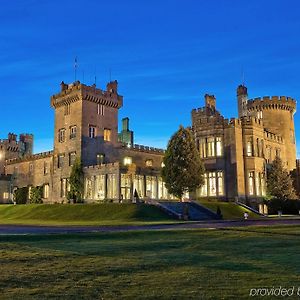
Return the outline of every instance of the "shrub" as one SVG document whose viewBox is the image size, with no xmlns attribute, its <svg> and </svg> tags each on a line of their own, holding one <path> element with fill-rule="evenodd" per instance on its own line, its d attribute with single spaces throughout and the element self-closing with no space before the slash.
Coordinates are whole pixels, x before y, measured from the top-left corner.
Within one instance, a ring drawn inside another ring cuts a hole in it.
<svg viewBox="0 0 300 300">
<path fill-rule="evenodd" d="M 14 191 L 14 199 L 16 203 L 17 204 L 26 204 L 28 199 L 28 187 L 21 187 L 23 188 L 18 188 L 18 189 Z"/>
</svg>

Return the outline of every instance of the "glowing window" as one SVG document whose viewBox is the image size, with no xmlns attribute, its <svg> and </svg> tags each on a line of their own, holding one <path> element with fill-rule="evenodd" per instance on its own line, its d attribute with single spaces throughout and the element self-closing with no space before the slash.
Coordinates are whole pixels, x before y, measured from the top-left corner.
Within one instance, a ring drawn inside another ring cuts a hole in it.
<svg viewBox="0 0 300 300">
<path fill-rule="evenodd" d="M 222 156 L 223 154 L 223 148 L 222 137 L 216 137 L 216 156 Z"/>
<path fill-rule="evenodd" d="M 249 195 L 254 195 L 254 172 L 249 172 L 248 177 L 249 177 L 248 179 L 249 191 Z"/>
<path fill-rule="evenodd" d="M 215 139 L 214 137 L 211 137 L 207 138 L 207 155 L 208 157 L 212 157 L 215 156 Z"/>
<path fill-rule="evenodd" d="M 131 165 L 132 163 L 132 157 L 124 157 L 123 163 L 125 164 L 123 165 Z"/>
<path fill-rule="evenodd" d="M 104 141 L 111 141 L 111 129 L 104 129 Z"/>
<path fill-rule="evenodd" d="M 151 159 L 147 159 L 145 162 L 146 166 L 148 167 L 152 167 L 153 165 L 153 160 Z"/>
<path fill-rule="evenodd" d="M 217 172 L 217 176 L 218 188 L 218 194 L 219 196 L 223 196 L 224 194 L 224 187 L 223 172 Z"/>
</svg>

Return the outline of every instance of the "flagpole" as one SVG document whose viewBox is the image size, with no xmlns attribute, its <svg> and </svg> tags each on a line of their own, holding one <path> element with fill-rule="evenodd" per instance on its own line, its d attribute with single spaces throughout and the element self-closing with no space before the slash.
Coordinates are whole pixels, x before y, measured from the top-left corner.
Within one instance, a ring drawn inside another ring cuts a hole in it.
<svg viewBox="0 0 300 300">
<path fill-rule="evenodd" d="M 75 58 L 74 69 L 74 71 L 75 75 L 74 73 L 75 78 L 75 82 L 77 78 L 77 55 Z"/>
</svg>

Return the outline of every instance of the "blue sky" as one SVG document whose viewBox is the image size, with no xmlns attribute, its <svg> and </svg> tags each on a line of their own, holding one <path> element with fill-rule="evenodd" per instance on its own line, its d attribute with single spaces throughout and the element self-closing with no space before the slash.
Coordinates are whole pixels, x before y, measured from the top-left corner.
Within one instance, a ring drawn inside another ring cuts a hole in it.
<svg viewBox="0 0 300 300">
<path fill-rule="evenodd" d="M 196 0 L 159 0 L 71 1 L 6 1 L 2 0 L 0 14 L 0 96 L 1 118 L 0 137 L 4 138 L 9 131 L 34 133 L 35 139 L 35 152 L 53 149 L 54 114 L 50 106 L 50 96 L 59 91 L 60 81 L 70 82 L 74 80 L 74 57 L 78 56 L 78 79 L 88 84 L 92 84 L 96 73 L 98 87 L 104 88 L 110 77 L 118 80 L 120 93 L 124 96 L 124 106 L 120 111 L 120 119 L 126 116 L 130 117 L 130 126 L 135 132 L 135 142 L 164 148 L 169 138 L 178 128 L 179 124 L 190 125 L 190 113 L 192 109 L 203 106 L 204 93 L 216 94 L 218 109 L 227 117 L 237 116 L 236 87 L 241 83 L 243 69 L 250 98 L 268 95 L 284 95 L 300 99 L 300 34 L 299 1 L 225 0 L 212 1 Z M 300 157 L 300 113 L 296 113 L 295 120 L 298 149 L 298 157 Z"/>
</svg>

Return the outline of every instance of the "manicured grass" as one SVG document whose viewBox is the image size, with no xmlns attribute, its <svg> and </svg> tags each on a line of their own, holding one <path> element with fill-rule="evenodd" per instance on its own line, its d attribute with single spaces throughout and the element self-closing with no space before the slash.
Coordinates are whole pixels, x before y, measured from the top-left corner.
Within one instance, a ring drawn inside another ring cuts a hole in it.
<svg viewBox="0 0 300 300">
<path fill-rule="evenodd" d="M 232 220 L 237 219 L 243 219 L 244 217 L 244 212 L 247 212 L 249 216 L 249 219 L 261 218 L 261 216 L 257 214 L 256 214 L 251 211 L 232 202 L 227 202 L 207 201 L 201 200 L 198 202 L 208 208 L 214 212 L 217 212 L 217 207 L 219 206 L 221 210 L 224 219 Z"/>
<path fill-rule="evenodd" d="M 156 207 L 142 204 L 127 204 L 107 203 L 109 204 L 65 205 L 60 204 L 52 205 L 0 205 L 0 224 L 26 224 L 49 225 L 111 225 L 134 224 L 165 223 L 169 223 L 176 222 L 176 220 L 170 218 Z"/>
<path fill-rule="evenodd" d="M 300 259 L 298 252 L 300 247 L 300 227 L 286 227 L 255 227 L 214 230 L 182 230 L 110 233 L 62 235 L 0 236 L 0 262 L 1 266 L 0 289 L 1 299 L 248 299 L 250 288 L 277 287 L 299 287 Z"/>
</svg>

